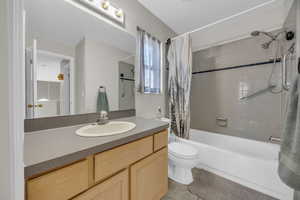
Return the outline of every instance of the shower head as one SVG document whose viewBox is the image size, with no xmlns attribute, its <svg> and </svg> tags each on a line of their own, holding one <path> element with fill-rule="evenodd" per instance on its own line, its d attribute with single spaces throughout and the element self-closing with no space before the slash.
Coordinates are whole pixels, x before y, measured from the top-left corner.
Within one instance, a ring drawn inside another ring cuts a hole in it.
<svg viewBox="0 0 300 200">
<path fill-rule="evenodd" d="M 253 31 L 252 33 L 251 31 L 251 36 L 254 36 L 255 37 L 260 35 L 260 31 Z"/>
<path fill-rule="evenodd" d="M 251 36 L 256 37 L 262 34 L 270 38 L 270 41 L 266 42 L 267 43 L 262 44 L 262 48 L 265 49 L 269 49 L 271 44 L 275 41 L 277 41 L 278 38 L 281 34 L 286 33 L 287 33 L 286 30 L 283 30 L 278 33 L 276 34 L 269 33 L 271 32 L 257 31 L 253 31 L 251 34 Z"/>
<path fill-rule="evenodd" d="M 256 37 L 262 34 L 267 36 L 271 38 L 271 39 L 270 41 L 265 43 L 261 45 L 263 49 L 269 49 L 270 46 L 273 41 L 276 40 L 275 36 L 270 33 L 265 32 L 261 31 L 253 31 L 251 34 L 251 36 Z"/>
<path fill-rule="evenodd" d="M 255 36 L 254 37 L 258 36 L 262 34 L 269 37 L 273 40 L 276 40 L 277 36 L 276 36 L 271 33 L 262 31 L 253 31 L 251 34 L 251 36 Z"/>
</svg>

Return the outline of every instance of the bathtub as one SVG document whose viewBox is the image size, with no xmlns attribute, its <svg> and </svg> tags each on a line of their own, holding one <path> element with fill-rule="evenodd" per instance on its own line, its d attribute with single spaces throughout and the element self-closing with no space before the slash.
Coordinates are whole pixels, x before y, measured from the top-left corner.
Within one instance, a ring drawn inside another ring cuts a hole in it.
<svg viewBox="0 0 300 200">
<path fill-rule="evenodd" d="M 191 144 L 199 150 L 199 163 L 197 167 L 206 170 L 230 180 L 281 200 L 293 200 L 293 191 L 281 181 L 277 173 L 278 161 L 279 145 L 261 142 L 213 133 L 199 130 L 195 130 L 191 129 L 191 136 L 190 140 L 179 139 L 183 142 Z"/>
</svg>

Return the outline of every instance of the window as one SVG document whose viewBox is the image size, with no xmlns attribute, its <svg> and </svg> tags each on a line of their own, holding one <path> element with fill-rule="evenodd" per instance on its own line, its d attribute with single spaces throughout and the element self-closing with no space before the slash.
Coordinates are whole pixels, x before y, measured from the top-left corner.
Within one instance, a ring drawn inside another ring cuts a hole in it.
<svg viewBox="0 0 300 200">
<path fill-rule="evenodd" d="M 139 91 L 142 93 L 147 93 L 158 94 L 162 92 L 161 89 L 161 82 L 162 84 L 161 77 L 161 66 L 162 68 L 161 59 L 161 42 L 154 37 L 142 30 L 138 28 L 138 54 L 140 73 L 139 87 Z"/>
</svg>

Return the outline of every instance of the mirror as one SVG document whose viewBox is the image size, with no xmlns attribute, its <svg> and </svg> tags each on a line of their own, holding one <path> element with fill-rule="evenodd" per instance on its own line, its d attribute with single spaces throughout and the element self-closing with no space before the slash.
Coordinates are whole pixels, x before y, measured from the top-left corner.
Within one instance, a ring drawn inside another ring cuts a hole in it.
<svg viewBox="0 0 300 200">
<path fill-rule="evenodd" d="M 25 0 L 26 20 L 26 64 L 25 68 L 26 92 L 26 119 L 35 118 L 98 112 L 100 110 L 106 109 L 110 111 L 134 109 L 135 105 L 134 72 L 135 37 L 129 33 L 120 25 L 99 14 L 85 8 L 75 0 Z"/>
</svg>

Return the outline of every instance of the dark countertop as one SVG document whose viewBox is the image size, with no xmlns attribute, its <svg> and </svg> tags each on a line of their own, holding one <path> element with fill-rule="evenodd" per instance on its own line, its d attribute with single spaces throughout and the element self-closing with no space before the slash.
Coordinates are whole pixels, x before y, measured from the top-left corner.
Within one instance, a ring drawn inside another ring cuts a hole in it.
<svg viewBox="0 0 300 200">
<path fill-rule="evenodd" d="M 137 140 L 144 137 L 152 135 L 169 127 L 168 124 L 159 120 L 151 119 L 146 119 L 138 117 L 131 117 L 129 118 L 122 118 L 117 121 L 126 121 L 136 123 L 136 128 L 128 132 L 121 134 L 112 136 L 100 137 L 82 137 L 75 134 L 76 130 L 89 124 L 85 124 L 74 126 L 26 133 L 24 140 L 24 152 L 25 174 L 25 179 L 45 172 L 80 160 L 90 155 L 102 152 L 109 149 Z"/>
</svg>

